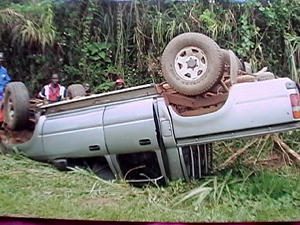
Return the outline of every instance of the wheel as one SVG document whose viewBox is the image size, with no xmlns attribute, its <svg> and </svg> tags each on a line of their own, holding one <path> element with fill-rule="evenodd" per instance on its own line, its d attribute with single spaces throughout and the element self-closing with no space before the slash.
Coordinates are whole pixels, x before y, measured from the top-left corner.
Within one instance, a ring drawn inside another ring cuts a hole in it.
<svg viewBox="0 0 300 225">
<path fill-rule="evenodd" d="M 198 33 L 184 33 L 172 39 L 165 49 L 162 56 L 162 69 L 163 75 L 167 82 L 177 91 L 187 95 L 195 95 L 200 94 L 212 88 L 222 77 L 224 68 L 224 58 L 220 48 L 213 40 L 205 35 Z"/>
<path fill-rule="evenodd" d="M 69 97 L 71 99 L 75 97 L 82 96 L 86 95 L 86 92 L 83 86 L 84 85 L 78 84 L 73 84 L 69 86 L 67 90 L 67 97 Z"/>
<path fill-rule="evenodd" d="M 18 130 L 24 128 L 27 123 L 28 123 L 29 115 L 29 96 L 28 91 L 25 85 L 21 82 L 10 82 L 12 83 L 8 83 L 5 89 L 4 96 L 4 123 L 12 130 Z"/>
<path fill-rule="evenodd" d="M 230 58 L 229 51 L 225 49 L 221 49 L 221 51 L 223 55 L 224 59 L 224 63 L 226 63 L 229 67 L 230 65 Z M 242 63 L 236 55 L 235 56 L 238 67 L 238 70 L 244 70 L 244 68 Z"/>
</svg>

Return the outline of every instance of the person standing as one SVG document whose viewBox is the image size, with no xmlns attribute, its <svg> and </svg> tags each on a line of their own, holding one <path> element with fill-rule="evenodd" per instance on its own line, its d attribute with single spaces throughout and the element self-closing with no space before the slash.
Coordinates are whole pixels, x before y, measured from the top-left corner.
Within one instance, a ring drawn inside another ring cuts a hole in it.
<svg viewBox="0 0 300 225">
<path fill-rule="evenodd" d="M 39 98 L 47 99 L 50 103 L 57 102 L 66 98 L 66 91 L 67 91 L 65 87 L 59 84 L 59 78 L 58 74 L 52 74 L 51 79 L 51 83 L 47 85 L 45 85 L 38 95 Z"/>
<path fill-rule="evenodd" d="M 3 96 L 4 90 L 7 84 L 8 83 L 12 80 L 11 79 L 7 72 L 6 68 L 3 67 L 4 58 L 3 53 L 0 52 L 0 101 L 4 100 L 3 99 Z"/>
<path fill-rule="evenodd" d="M 126 88 L 125 87 L 125 83 L 123 79 L 120 78 L 115 81 L 115 85 L 114 90 L 118 90 Z"/>
<path fill-rule="evenodd" d="M 85 83 L 84 86 L 85 91 L 87 95 L 90 95 L 91 93 L 91 88 L 89 83 Z"/>
</svg>

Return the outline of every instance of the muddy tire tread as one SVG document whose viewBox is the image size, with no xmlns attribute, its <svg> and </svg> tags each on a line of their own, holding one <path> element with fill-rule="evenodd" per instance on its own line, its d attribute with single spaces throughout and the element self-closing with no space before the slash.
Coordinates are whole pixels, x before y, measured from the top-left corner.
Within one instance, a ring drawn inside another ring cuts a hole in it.
<svg viewBox="0 0 300 225">
<path fill-rule="evenodd" d="M 8 83 L 5 89 L 4 96 L 4 121 L 11 130 L 19 130 L 25 127 L 28 122 L 29 116 L 29 96 L 28 91 L 25 85 L 21 82 L 10 82 L 12 83 Z M 8 101 L 11 96 L 13 106 L 14 108 L 14 119 L 10 121 L 8 114 Z"/>
<path fill-rule="evenodd" d="M 167 82 L 177 91 L 183 94 L 188 95 L 197 95 L 205 92 L 209 90 L 215 86 L 215 84 L 219 82 L 222 77 L 224 69 L 224 58 L 220 48 L 217 43 L 207 36 L 203 34 L 197 33 L 185 33 L 178 36 L 171 40 L 165 49 L 162 56 L 162 69 L 163 75 Z M 174 74 L 175 73 L 174 69 L 170 69 L 170 67 L 174 67 L 174 60 L 178 52 L 185 47 L 190 46 L 197 46 L 199 43 L 200 47 L 202 45 L 206 48 L 206 52 L 201 48 L 209 59 L 208 62 L 211 65 L 207 67 L 209 71 L 200 79 L 196 81 L 188 82 L 184 82 L 187 84 L 182 86 L 182 82 L 178 79 L 178 75 Z M 209 84 L 202 84 L 207 83 Z M 172 66 L 169 65 L 172 64 Z"/>
</svg>

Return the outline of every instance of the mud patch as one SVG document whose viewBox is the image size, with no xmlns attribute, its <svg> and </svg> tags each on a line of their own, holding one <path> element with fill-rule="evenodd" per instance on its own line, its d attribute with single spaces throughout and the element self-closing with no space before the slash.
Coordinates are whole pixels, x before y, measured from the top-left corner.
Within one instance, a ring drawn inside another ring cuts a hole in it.
<svg viewBox="0 0 300 225">
<path fill-rule="evenodd" d="M 33 131 L 29 130 L 16 131 L 4 130 L 0 130 L 0 140 L 5 143 L 8 144 L 12 145 L 24 143 L 31 139 L 32 135 L 33 135 Z"/>
</svg>

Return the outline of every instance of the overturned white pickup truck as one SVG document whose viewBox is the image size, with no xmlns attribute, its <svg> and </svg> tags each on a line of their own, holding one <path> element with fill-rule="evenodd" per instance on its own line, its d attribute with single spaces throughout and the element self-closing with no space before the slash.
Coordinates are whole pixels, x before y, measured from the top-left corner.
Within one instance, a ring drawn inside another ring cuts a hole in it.
<svg viewBox="0 0 300 225">
<path fill-rule="evenodd" d="M 18 101 L 12 90 L 24 91 L 24 85 L 19 82 L 9 84 L 5 93 L 4 111 L 6 115 L 2 133 L 2 143 L 7 148 L 15 147 L 33 159 L 52 163 L 59 169 L 65 169 L 69 166 L 79 165 L 88 167 L 101 177 L 107 179 L 124 178 L 134 182 L 146 182 L 153 180 L 166 185 L 168 181 L 181 178 L 187 181 L 200 178 L 212 170 L 212 142 L 231 139 L 286 131 L 300 128 L 300 98 L 297 84 L 288 78 L 278 78 L 269 72 L 261 72 L 254 74 L 243 72 L 242 67 L 233 52 L 220 49 L 216 43 L 205 35 L 194 33 L 185 33 L 174 38 L 165 49 L 162 59 L 162 70 L 167 82 L 158 85 L 154 84 L 144 85 L 111 92 L 77 98 L 46 105 L 39 105 L 34 108 L 35 120 L 29 120 L 29 110 L 24 110 L 27 106 L 22 106 L 22 114 L 17 113 Z M 25 140 L 18 139 L 26 130 L 11 131 L 9 124 L 13 124 L 14 128 L 22 128 L 15 123 L 24 124 L 24 114 L 27 130 L 31 128 L 32 134 Z"/>
</svg>

